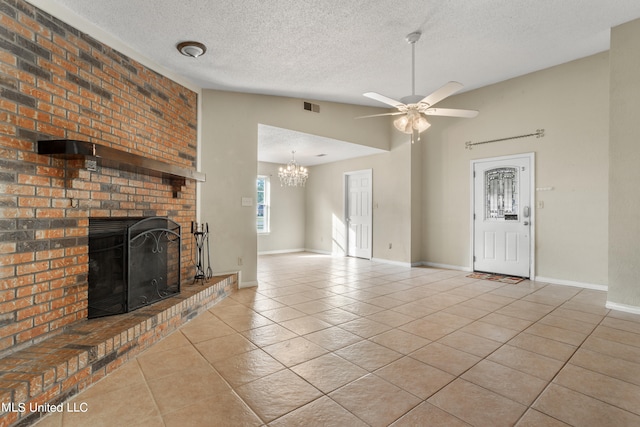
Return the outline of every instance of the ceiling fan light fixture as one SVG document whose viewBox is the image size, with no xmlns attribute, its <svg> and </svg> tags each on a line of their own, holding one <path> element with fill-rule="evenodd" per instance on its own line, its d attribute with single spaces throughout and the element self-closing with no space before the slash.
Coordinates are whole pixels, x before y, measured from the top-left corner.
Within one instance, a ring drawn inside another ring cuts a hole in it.
<svg viewBox="0 0 640 427">
<path fill-rule="evenodd" d="M 422 116 L 419 116 L 418 118 L 413 121 L 413 126 L 412 124 L 413 129 L 419 131 L 417 132 L 421 133 L 426 130 L 431 126 L 429 122 Z"/>
<path fill-rule="evenodd" d="M 199 42 L 191 41 L 187 41 L 177 44 L 177 50 L 183 55 L 191 57 L 196 58 L 203 55 L 207 50 L 205 45 Z"/>
<path fill-rule="evenodd" d="M 431 126 L 424 116 L 415 109 L 409 109 L 406 114 L 398 118 L 393 122 L 396 129 L 406 134 L 412 134 L 416 131 L 420 133 L 426 130 Z"/>
<path fill-rule="evenodd" d="M 409 119 L 407 115 L 404 115 L 399 118 L 395 120 L 393 122 L 396 129 L 404 133 L 410 133 L 412 132 L 411 128 L 411 124 Z"/>
</svg>

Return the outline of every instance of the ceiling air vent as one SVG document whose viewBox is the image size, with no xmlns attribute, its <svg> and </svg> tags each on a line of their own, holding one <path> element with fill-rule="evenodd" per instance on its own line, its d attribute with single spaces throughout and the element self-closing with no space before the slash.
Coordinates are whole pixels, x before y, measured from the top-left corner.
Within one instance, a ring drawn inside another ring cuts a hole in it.
<svg viewBox="0 0 640 427">
<path fill-rule="evenodd" d="M 314 104 L 309 102 L 303 102 L 303 106 L 304 110 L 311 111 L 317 113 L 319 113 L 320 109 L 320 107 L 318 104 Z"/>
</svg>

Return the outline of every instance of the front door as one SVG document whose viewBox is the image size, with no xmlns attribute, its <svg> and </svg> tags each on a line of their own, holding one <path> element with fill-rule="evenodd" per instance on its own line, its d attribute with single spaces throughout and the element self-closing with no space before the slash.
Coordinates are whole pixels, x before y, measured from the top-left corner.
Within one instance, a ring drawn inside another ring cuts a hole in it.
<svg viewBox="0 0 640 427">
<path fill-rule="evenodd" d="M 474 238 L 473 269 L 477 271 L 525 277 L 530 277 L 531 227 L 531 188 L 533 155 L 525 155 L 473 161 L 474 213 L 473 212 Z"/>
<path fill-rule="evenodd" d="M 369 259 L 372 259 L 372 170 L 365 170 L 363 171 L 351 172 L 345 173 L 345 179 L 346 187 L 345 191 L 346 197 L 346 204 L 345 215 L 348 228 L 347 255 L 351 256 Z"/>
</svg>

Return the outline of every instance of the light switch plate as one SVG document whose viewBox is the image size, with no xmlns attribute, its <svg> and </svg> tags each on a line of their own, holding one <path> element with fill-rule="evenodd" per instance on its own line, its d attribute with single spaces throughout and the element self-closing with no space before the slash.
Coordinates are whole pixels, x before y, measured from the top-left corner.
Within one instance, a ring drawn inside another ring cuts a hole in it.
<svg viewBox="0 0 640 427">
<path fill-rule="evenodd" d="M 241 202 L 242 206 L 244 206 L 248 207 L 253 206 L 253 199 L 250 197 L 242 197 Z"/>
</svg>

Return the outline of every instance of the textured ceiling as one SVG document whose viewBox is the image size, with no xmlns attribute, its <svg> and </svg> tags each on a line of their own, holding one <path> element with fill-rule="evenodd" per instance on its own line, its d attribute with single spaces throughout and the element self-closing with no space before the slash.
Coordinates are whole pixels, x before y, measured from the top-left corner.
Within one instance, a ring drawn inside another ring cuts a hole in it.
<svg viewBox="0 0 640 427">
<path fill-rule="evenodd" d="M 405 40 L 407 33 L 420 30 L 423 34 L 416 46 L 416 93 L 426 95 L 452 79 L 463 83 L 467 91 L 609 49 L 609 28 L 640 17 L 640 0 L 267 0 L 34 0 L 33 4 L 61 6 L 87 20 L 151 60 L 204 88 L 277 95 L 315 100 L 331 101 L 384 107 L 381 103 L 362 97 L 363 92 L 374 91 L 396 99 L 411 94 L 411 49 Z M 205 55 L 197 59 L 182 56 L 175 47 L 180 41 L 195 40 L 203 43 L 209 48 Z"/>
<path fill-rule="evenodd" d="M 345 142 L 333 139 L 266 125 L 260 124 L 258 128 L 258 160 L 263 162 L 280 163 L 286 163 L 292 158 L 292 151 L 295 151 L 295 159 L 300 165 L 311 166 L 374 154 L 383 153 L 383 150 Z"/>
</svg>

